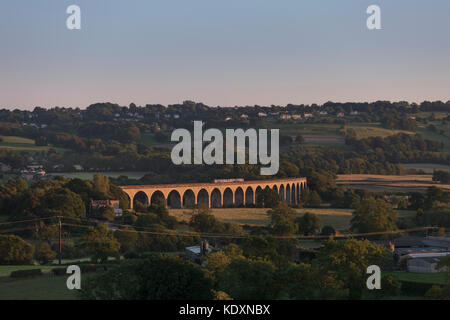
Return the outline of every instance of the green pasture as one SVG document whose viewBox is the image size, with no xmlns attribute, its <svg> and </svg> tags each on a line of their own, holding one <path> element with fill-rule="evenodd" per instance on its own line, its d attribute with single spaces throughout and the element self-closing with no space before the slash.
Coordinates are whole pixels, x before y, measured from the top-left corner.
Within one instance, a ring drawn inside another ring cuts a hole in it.
<svg viewBox="0 0 450 320">
<path fill-rule="evenodd" d="M 400 272 L 384 272 L 382 276 L 391 275 L 397 278 L 398 280 L 403 281 L 422 283 L 426 283 L 442 285 L 449 284 L 450 274 L 446 273 L 422 273 Z"/>
<path fill-rule="evenodd" d="M 84 180 L 92 180 L 95 173 L 96 174 L 97 173 L 108 177 L 117 178 L 121 176 L 126 176 L 131 179 L 139 179 L 143 177 L 143 176 L 147 174 L 147 172 L 132 172 L 126 171 L 128 172 L 77 172 L 55 173 L 49 173 L 52 175 L 59 176 L 63 176 L 67 178 L 73 179 L 78 178 Z"/>
<path fill-rule="evenodd" d="M 0 277 L 0 300 L 74 300 L 78 298 L 76 290 L 69 290 L 66 285 L 67 277 L 65 276 L 55 276 L 46 274 L 46 275 L 31 278 L 15 279 L 7 277 Z"/>
</svg>

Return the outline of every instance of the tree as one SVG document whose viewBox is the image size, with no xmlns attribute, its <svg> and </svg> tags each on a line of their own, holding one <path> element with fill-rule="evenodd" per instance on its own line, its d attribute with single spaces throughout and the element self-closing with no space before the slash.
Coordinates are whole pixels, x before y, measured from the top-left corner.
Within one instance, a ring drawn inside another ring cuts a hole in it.
<svg viewBox="0 0 450 320">
<path fill-rule="evenodd" d="M 85 205 L 80 196 L 66 188 L 58 188 L 54 189 L 51 189 L 46 192 L 41 200 L 40 207 L 40 216 L 46 217 L 51 216 L 63 216 L 77 218 L 81 218 L 85 217 L 86 210 Z"/>
<path fill-rule="evenodd" d="M 81 239 L 80 246 L 84 247 L 87 252 L 91 255 L 93 261 L 97 262 L 99 260 L 104 263 L 110 256 L 117 256 L 119 252 L 120 247 L 120 243 L 116 239 L 113 234 L 114 233 L 110 231 L 104 226 L 100 226 L 95 228 L 89 228 L 87 232 L 83 235 Z"/>
<path fill-rule="evenodd" d="M 242 300 L 258 300 L 273 299 L 276 297 L 276 293 L 274 289 L 275 283 L 275 273 L 276 269 L 272 262 L 259 260 L 251 260 L 242 257 L 231 260 L 232 261 L 219 276 L 220 277 L 219 284 L 220 290 L 228 293 L 233 299 Z"/>
<path fill-rule="evenodd" d="M 305 299 L 309 300 L 314 299 L 341 299 L 345 298 L 347 291 L 343 288 L 344 286 L 343 282 L 335 278 L 332 273 L 324 272 L 314 265 L 306 264 L 302 263 L 298 264 L 291 263 L 277 270 L 276 279 L 280 286 L 275 289 L 279 291 L 277 299 L 289 299 L 296 300 Z"/>
<path fill-rule="evenodd" d="M 4 184 L 0 184 L 0 208 L 2 213 L 10 215 L 14 211 L 16 207 L 14 201 L 18 197 L 25 191 L 28 189 L 28 185 L 25 180 L 19 178 L 15 179 L 11 178 Z"/>
<path fill-rule="evenodd" d="M 33 264 L 33 259 L 34 247 L 29 243 L 25 241 L 21 238 L 15 235 L 0 235 L 0 264 L 8 265 L 12 265 Z"/>
<path fill-rule="evenodd" d="M 297 231 L 297 227 L 294 221 L 296 217 L 296 213 L 294 209 L 293 209 L 287 204 L 281 201 L 277 206 L 273 208 L 268 212 L 271 218 L 271 222 L 270 226 L 273 234 L 280 235 L 288 235 L 293 234 Z"/>
<path fill-rule="evenodd" d="M 268 189 L 264 189 L 261 195 L 257 201 L 259 206 L 263 206 L 266 208 L 272 208 L 277 206 L 281 202 L 281 198 L 277 191 L 267 188 Z"/>
<path fill-rule="evenodd" d="M 450 300 L 450 285 L 444 286 L 434 285 L 426 292 L 425 296 L 427 299 L 436 300 Z"/>
<path fill-rule="evenodd" d="M 279 174 L 282 177 L 295 177 L 299 175 L 299 169 L 294 163 L 284 160 L 280 163 Z"/>
<path fill-rule="evenodd" d="M 317 215 L 307 212 L 301 217 L 299 217 L 295 219 L 295 223 L 297 224 L 298 228 L 298 233 L 301 234 L 308 236 L 309 235 L 313 235 L 319 232 L 321 228 L 322 223 L 320 219 Z"/>
<path fill-rule="evenodd" d="M 192 216 L 189 224 L 192 227 L 197 231 L 202 232 L 214 232 L 217 222 L 216 218 L 211 214 L 203 212 L 198 213 Z"/>
<path fill-rule="evenodd" d="M 450 184 L 450 172 L 448 171 L 444 171 L 434 170 L 433 175 L 433 181 L 438 181 L 443 184 Z"/>
<path fill-rule="evenodd" d="M 397 229 L 396 222 L 397 218 L 397 214 L 389 203 L 381 199 L 368 198 L 370 199 L 362 200 L 353 214 L 351 221 L 351 229 L 361 233 L 391 231 Z"/>
<path fill-rule="evenodd" d="M 296 143 L 301 144 L 303 144 L 305 141 L 304 137 L 300 134 L 298 136 L 297 134 L 296 140 L 295 138 Z"/>
<path fill-rule="evenodd" d="M 94 217 L 101 220 L 114 221 L 115 217 L 115 213 L 114 208 L 113 208 L 109 206 L 99 206 L 101 207 L 96 207 L 92 209 L 92 211 L 93 217 Z"/>
<path fill-rule="evenodd" d="M 367 240 L 362 240 L 350 239 L 343 241 L 337 241 L 329 239 L 319 253 L 317 263 L 324 272 L 333 272 L 339 280 L 343 281 L 349 289 L 349 294 L 350 298 L 357 299 L 361 298 L 363 292 L 366 287 L 365 282 L 367 278 L 366 270 L 369 265 L 378 265 L 383 270 L 389 269 L 393 262 L 392 253 L 382 246 L 373 243 Z"/>
<path fill-rule="evenodd" d="M 100 200 L 104 200 L 108 199 L 109 191 L 110 189 L 109 178 L 96 173 L 93 177 L 94 189 L 95 194 L 96 192 L 96 198 Z"/>
<path fill-rule="evenodd" d="M 42 242 L 44 243 L 40 243 L 36 246 L 35 255 L 35 259 L 40 262 L 38 263 L 44 264 L 48 264 L 48 263 L 53 261 L 56 257 L 56 252 L 52 250 L 50 246 L 47 242 Z"/>
<path fill-rule="evenodd" d="M 97 274 L 86 280 L 81 290 L 82 298 L 92 300 L 92 299 L 105 300 L 207 300 L 212 299 L 212 281 L 206 275 L 203 269 L 199 266 L 175 256 L 154 255 L 146 259 L 123 262 L 102 274 Z"/>
<path fill-rule="evenodd" d="M 299 205 L 303 207 L 315 208 L 320 207 L 322 201 L 319 194 L 314 190 L 309 190 L 307 189 L 302 193 Z"/>
<path fill-rule="evenodd" d="M 138 240 L 138 233 L 133 230 L 127 229 L 121 229 L 114 232 L 114 237 L 117 239 L 120 244 L 120 251 L 123 253 L 134 251 L 136 243 Z"/>
<path fill-rule="evenodd" d="M 296 252 L 296 247 L 297 241 L 294 239 L 278 239 L 267 236 L 258 235 L 260 236 L 249 236 L 243 241 L 241 246 L 243 251 L 244 256 L 250 259 L 257 259 L 270 260 L 278 266 L 282 265 L 292 260 Z"/>
<path fill-rule="evenodd" d="M 206 212 L 199 212 L 201 213 L 194 214 L 191 218 L 189 225 L 195 230 L 199 232 L 208 233 L 218 233 L 237 234 L 241 233 L 241 228 L 237 224 L 231 223 L 224 223 L 216 219 L 215 216 Z"/>
<path fill-rule="evenodd" d="M 122 216 L 122 223 L 127 225 L 131 225 L 135 224 L 137 220 L 137 216 L 136 215 L 129 212 L 124 212 L 124 214 Z"/>
<path fill-rule="evenodd" d="M 331 226 L 327 225 L 322 228 L 321 235 L 332 236 L 334 236 L 336 234 L 336 230 Z"/>
</svg>

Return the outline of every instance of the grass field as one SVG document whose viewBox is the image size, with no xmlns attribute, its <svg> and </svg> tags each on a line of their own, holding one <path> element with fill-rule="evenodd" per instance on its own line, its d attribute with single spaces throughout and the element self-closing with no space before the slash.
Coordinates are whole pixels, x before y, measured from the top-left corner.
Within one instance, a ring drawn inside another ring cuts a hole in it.
<svg viewBox="0 0 450 320">
<path fill-rule="evenodd" d="M 241 225 L 260 226 L 267 226 L 270 222 L 270 217 L 268 213 L 270 209 L 262 208 L 219 208 L 215 209 L 211 209 L 214 216 L 218 219 L 225 222 L 233 222 Z M 304 208 L 300 209 L 294 209 L 297 213 L 298 216 L 302 216 L 305 212 L 309 212 L 318 215 L 322 222 L 322 226 L 329 225 L 340 231 L 347 231 L 350 227 L 350 222 L 352 217 L 353 209 L 315 208 Z M 180 221 L 188 222 L 192 216 L 188 209 L 169 209 L 170 214 L 176 217 Z M 415 211 L 405 210 L 399 210 L 399 217 L 411 217 L 416 215 Z"/>
<path fill-rule="evenodd" d="M 441 121 L 431 121 L 425 126 L 421 126 L 418 131 L 419 133 L 423 135 L 424 139 L 426 139 L 443 142 L 444 146 L 442 152 L 446 153 L 450 153 L 450 124 L 448 124 L 448 123 L 444 125 Z M 434 125 L 436 127 L 438 132 L 429 129 L 428 127 L 430 124 Z"/>
<path fill-rule="evenodd" d="M 212 209 L 212 214 L 222 221 L 227 222 L 231 222 L 243 225 L 260 226 L 267 226 L 270 222 L 270 217 L 268 213 L 270 209 L 262 208 L 219 208 L 215 209 Z M 323 225 L 331 225 L 339 230 L 345 230 L 349 228 L 349 224 L 351 219 L 353 210 L 351 209 L 340 209 L 318 208 L 313 208 L 309 209 L 295 209 L 299 217 L 306 212 L 310 212 L 318 215 L 322 221 Z M 189 221 L 191 215 L 189 209 L 170 209 L 170 214 L 174 215 L 179 221 Z"/>
<path fill-rule="evenodd" d="M 387 272 L 382 274 L 384 275 L 382 276 L 391 275 L 395 276 L 398 280 L 422 283 L 427 283 L 443 285 L 448 284 L 450 279 L 450 275 L 446 273 L 419 273 L 399 272 Z"/>
<path fill-rule="evenodd" d="M 433 170 L 441 170 L 450 171 L 450 166 L 448 165 L 437 164 L 429 163 L 409 163 L 405 164 L 401 164 L 403 168 L 412 169 L 421 170 L 429 174 L 433 174 Z"/>
<path fill-rule="evenodd" d="M 32 153 L 43 151 L 47 151 L 53 147 L 49 146 L 37 146 L 34 144 L 34 140 L 26 138 L 15 136 L 0 136 L 0 148 L 4 148 L 16 151 L 26 151 Z M 67 149 L 59 148 L 54 148 L 57 152 L 62 153 L 68 150 Z"/>
<path fill-rule="evenodd" d="M 12 271 L 20 270 L 41 269 L 43 273 L 47 273 L 51 271 L 50 270 L 54 268 L 58 268 L 58 266 L 44 265 L 45 266 L 35 265 L 17 265 L 19 266 L 11 265 L 1 265 L 0 268 L 0 277 L 7 276 L 9 276 Z"/>
<path fill-rule="evenodd" d="M 338 137 L 343 138 L 346 129 L 353 129 L 356 133 L 357 138 L 360 139 L 371 137 L 385 137 L 401 133 L 409 134 L 413 134 L 413 132 L 401 130 L 394 130 L 382 128 L 378 123 L 351 123 L 342 128 L 342 125 L 338 124 L 293 124 L 279 125 L 280 129 L 283 134 L 295 136 L 301 134 L 307 137 L 312 136 L 321 136 Z"/>
<path fill-rule="evenodd" d="M 98 173 L 102 175 L 114 178 L 118 178 L 120 176 L 126 176 L 131 179 L 139 179 L 143 177 L 148 172 L 69 172 L 65 173 L 51 173 L 51 175 L 59 176 L 63 176 L 72 179 L 77 178 L 85 180 L 92 180 L 95 173 Z"/>
<path fill-rule="evenodd" d="M 383 128 L 377 124 L 369 123 L 362 123 L 360 124 L 351 124 L 344 127 L 347 129 L 351 128 L 351 129 L 355 130 L 357 139 L 363 139 L 371 137 L 379 137 L 384 138 L 389 136 L 398 134 L 402 133 L 407 134 L 414 134 L 410 131 L 400 130 L 395 130 Z"/>
<path fill-rule="evenodd" d="M 44 275 L 39 277 L 24 279 L 14 279 L 7 277 L 0 278 L 0 300 L 74 300 L 78 298 L 77 295 L 76 290 L 69 290 L 66 285 L 67 277 L 63 276 Z"/>
<path fill-rule="evenodd" d="M 356 189 L 364 189 L 375 192 L 392 191 L 406 192 L 413 191 L 425 191 L 429 186 L 434 186 L 445 189 L 450 189 L 450 185 L 440 184 L 432 181 L 432 175 L 384 175 L 362 174 L 350 174 L 346 175 L 338 175 L 337 184 Z"/>
</svg>

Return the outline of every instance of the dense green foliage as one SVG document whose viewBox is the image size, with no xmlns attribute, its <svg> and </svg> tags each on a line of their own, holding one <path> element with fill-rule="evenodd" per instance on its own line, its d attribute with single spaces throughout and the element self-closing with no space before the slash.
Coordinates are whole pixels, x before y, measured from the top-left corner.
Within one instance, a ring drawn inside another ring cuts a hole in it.
<svg viewBox="0 0 450 320">
<path fill-rule="evenodd" d="M 104 262 L 110 257 L 117 257 L 120 249 L 120 244 L 114 236 L 113 232 L 112 232 L 103 226 L 100 226 L 95 228 L 91 228 L 85 233 L 83 235 L 80 241 L 79 245 L 85 249 L 87 253 L 91 255 L 92 260 L 95 262 L 100 261 Z"/>
<path fill-rule="evenodd" d="M 21 264 L 32 264 L 33 260 L 34 247 L 29 243 L 25 241 L 19 237 L 14 235 L 0 235 L 0 264 L 20 265 Z"/>
<path fill-rule="evenodd" d="M 354 213 L 351 222 L 351 229 L 361 233 L 375 232 L 392 231 L 397 229 L 396 223 L 397 217 L 397 213 L 393 210 L 391 205 L 382 199 L 368 198 L 370 199 L 363 200 L 357 207 Z"/>
<path fill-rule="evenodd" d="M 155 255 L 143 260 L 128 261 L 120 265 L 109 270 L 105 273 L 90 278 L 83 284 L 82 293 L 82 297 L 86 299 L 97 299 L 102 300 L 106 299 L 145 300 L 172 300 L 211 299 L 212 295 L 211 291 L 212 283 L 200 266 L 194 264 L 173 256 L 161 256 Z"/>
</svg>

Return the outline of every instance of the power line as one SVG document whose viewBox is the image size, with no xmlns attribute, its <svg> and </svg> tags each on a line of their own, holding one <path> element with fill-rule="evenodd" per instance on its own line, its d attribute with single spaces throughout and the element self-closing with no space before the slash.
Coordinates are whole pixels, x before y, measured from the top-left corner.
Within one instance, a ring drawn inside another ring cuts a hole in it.
<svg viewBox="0 0 450 320">
<path fill-rule="evenodd" d="M 0 223 L 0 225 L 14 224 L 28 222 L 33 222 L 37 221 L 53 219 L 53 218 L 57 218 L 57 216 L 52 216 L 54 217 L 49 217 L 39 218 L 24 220 L 20 220 L 5 222 Z"/>
<path fill-rule="evenodd" d="M 11 232 L 20 231 L 36 229 L 36 226 L 31 226 L 27 227 L 19 228 L 6 229 L 0 230 L 0 233 L 7 233 Z M 57 224 L 50 224 L 52 225 L 47 225 L 49 226 L 53 226 Z"/>
<path fill-rule="evenodd" d="M 280 236 L 264 234 L 260 234 L 259 236 L 266 236 L 277 239 L 302 239 L 306 240 L 311 239 L 311 240 L 318 239 L 326 239 L 331 236 L 334 238 L 343 238 L 360 237 L 393 234 L 407 233 L 419 231 L 437 230 L 440 227 L 422 227 L 418 228 L 413 228 L 390 231 L 345 234 L 327 235 L 298 236 L 296 235 Z M 225 234 L 213 233 L 184 232 L 174 231 L 167 232 L 145 231 L 151 228 L 145 227 L 135 227 L 143 230 L 120 229 L 117 231 L 157 235 L 177 236 L 190 237 L 196 236 L 206 238 L 221 238 L 242 239 L 247 237 L 248 235 Z M 53 217 L 48 217 L 0 223 L 0 225 L 21 223 L 55 219 L 64 219 L 80 221 L 84 221 L 97 224 L 98 220 L 93 221 L 85 218 L 78 218 L 59 216 L 51 216 Z M 38 226 L 33 226 L 29 227 L 0 230 L 0 233 L 15 231 L 20 231 L 25 230 L 34 229 Z M 85 228 L 90 228 L 94 226 L 90 225 L 86 225 L 67 223 L 61 221 L 61 226 L 65 225 L 67 226 Z M 106 225 L 122 228 L 129 228 L 134 226 L 113 223 L 109 223 Z M 47 226 L 60 225 L 58 223 Z"/>
<path fill-rule="evenodd" d="M 121 229 L 117 231 L 126 232 L 148 234 L 156 235 L 179 236 L 183 236 L 187 237 L 198 236 L 204 238 L 227 238 L 242 239 L 247 237 L 247 235 L 219 234 L 197 233 L 181 233 L 176 231 L 172 232 L 138 231 L 140 230 Z M 390 234 L 407 233 L 417 231 L 423 231 L 427 230 L 440 229 L 437 227 L 424 227 L 420 228 L 414 228 L 398 230 L 394 231 L 376 232 L 366 233 L 333 235 L 332 238 L 347 238 Z M 328 239 L 330 235 L 299 236 L 280 236 L 264 234 L 262 235 L 277 239 Z M 93 226 L 79 225 L 73 224 L 63 223 L 63 225 L 85 228 L 90 228 Z"/>
</svg>

